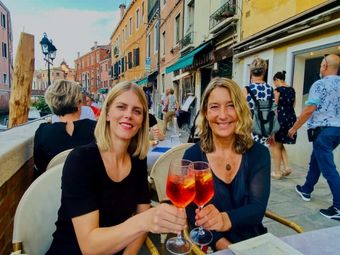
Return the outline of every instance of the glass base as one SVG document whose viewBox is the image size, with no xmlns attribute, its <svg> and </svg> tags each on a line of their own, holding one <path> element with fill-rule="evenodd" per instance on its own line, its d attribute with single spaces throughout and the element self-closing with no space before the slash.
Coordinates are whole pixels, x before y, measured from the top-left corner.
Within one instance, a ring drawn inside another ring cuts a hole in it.
<svg viewBox="0 0 340 255">
<path fill-rule="evenodd" d="M 166 243 L 166 247 L 169 252 L 173 254 L 179 255 L 184 254 L 189 254 L 191 250 L 191 245 L 189 241 L 180 237 L 181 238 L 175 237 L 168 239 Z"/>
<path fill-rule="evenodd" d="M 213 238 L 213 237 L 212 233 L 208 230 L 201 229 L 198 227 L 196 228 L 194 228 L 190 233 L 190 237 L 193 243 L 200 246 L 205 246 L 210 244 Z"/>
</svg>

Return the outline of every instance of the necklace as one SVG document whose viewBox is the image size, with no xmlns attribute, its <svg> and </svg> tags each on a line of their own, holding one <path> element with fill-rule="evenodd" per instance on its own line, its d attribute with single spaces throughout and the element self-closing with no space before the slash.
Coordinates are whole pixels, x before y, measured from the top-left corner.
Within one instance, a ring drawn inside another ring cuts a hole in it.
<svg viewBox="0 0 340 255">
<path fill-rule="evenodd" d="M 231 170 L 231 165 L 228 163 L 226 163 L 225 168 L 228 172 L 229 171 Z"/>
</svg>

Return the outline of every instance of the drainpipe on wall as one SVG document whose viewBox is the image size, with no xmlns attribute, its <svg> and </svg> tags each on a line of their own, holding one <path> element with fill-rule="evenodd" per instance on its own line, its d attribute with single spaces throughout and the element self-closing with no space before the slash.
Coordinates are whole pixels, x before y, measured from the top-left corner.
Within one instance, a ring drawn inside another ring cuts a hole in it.
<svg viewBox="0 0 340 255">
<path fill-rule="evenodd" d="M 156 80 L 157 82 L 157 90 L 156 96 L 153 89 L 154 99 L 155 102 L 155 97 L 157 97 L 157 94 L 160 95 L 161 95 L 160 86 L 161 82 L 160 65 L 161 52 L 160 45 L 160 33 L 161 17 L 161 13 L 160 0 L 158 0 L 158 50 L 157 59 L 158 57 L 157 63 L 158 79 Z M 154 106 L 155 117 L 156 116 L 158 116 L 158 110 L 159 104 L 153 104 L 158 106 L 156 110 Z M 159 101 L 158 98 L 157 99 L 157 101 Z"/>
</svg>

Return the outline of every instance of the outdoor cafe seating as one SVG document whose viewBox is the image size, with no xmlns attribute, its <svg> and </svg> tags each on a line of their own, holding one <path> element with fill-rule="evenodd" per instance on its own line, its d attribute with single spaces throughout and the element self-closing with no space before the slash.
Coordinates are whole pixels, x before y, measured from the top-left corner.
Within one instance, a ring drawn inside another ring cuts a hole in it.
<svg viewBox="0 0 340 255">
<path fill-rule="evenodd" d="M 13 252 L 19 252 L 32 255 L 41 255 L 46 253 L 52 241 L 52 235 L 56 228 L 55 223 L 57 219 L 57 213 L 60 206 L 61 190 L 61 178 L 64 162 L 63 162 L 52 167 L 37 178 L 28 188 L 21 199 L 15 213 L 14 222 L 12 244 L 13 248 Z M 159 253 L 149 237 L 147 237 L 145 243 L 151 255 L 158 255 Z"/>
<path fill-rule="evenodd" d="M 52 241 L 52 234 L 55 230 L 55 222 L 57 218 L 57 212 L 60 206 L 61 188 L 61 179 L 62 169 L 67 156 L 72 149 L 60 153 L 51 160 L 47 171 L 37 178 L 26 191 L 20 201 L 15 214 L 14 223 L 12 245 L 13 243 L 13 251 L 20 251 L 29 254 L 44 254 L 49 247 Z M 158 201 L 153 201 L 153 204 L 163 201 L 168 200 L 165 192 L 167 172 L 170 162 L 173 158 L 182 158 L 185 150 L 194 144 L 190 143 L 171 143 L 171 139 L 160 143 L 160 148 L 168 148 L 164 151 L 162 150 L 156 150 L 156 152 L 152 152 L 153 148 L 150 149 L 148 156 L 153 155 L 152 163 L 150 166 L 149 179 L 150 185 L 157 193 Z M 304 231 L 299 225 L 272 212 L 266 210 L 266 216 L 276 221 L 293 229 L 299 233 Z M 151 254 L 159 254 L 158 250 L 149 237 L 147 237 L 145 244 Z M 194 245 L 192 250 L 194 254 L 204 254 L 199 247 Z M 166 240 L 166 235 L 161 235 L 161 245 Z M 188 238 L 188 231 L 184 231 L 184 235 Z"/>
<path fill-rule="evenodd" d="M 167 171 L 169 167 L 171 160 L 175 158 L 182 158 L 186 149 L 193 145 L 192 143 L 184 143 L 178 145 L 163 153 L 152 166 L 149 177 L 149 181 L 152 188 L 154 188 L 156 192 L 158 197 L 158 201 L 153 201 L 153 203 L 161 202 L 169 200 L 166 194 L 166 189 Z M 265 217 L 269 218 L 275 221 L 280 224 L 290 228 L 296 232 L 296 233 L 300 233 L 304 232 L 303 228 L 295 222 L 285 218 L 279 215 L 272 211 L 266 210 Z M 193 245 L 192 251 L 196 254 L 204 254 L 198 246 Z M 162 234 L 161 239 L 161 243 L 165 243 L 166 235 Z M 184 231 L 184 235 L 188 238 L 188 230 Z"/>
</svg>

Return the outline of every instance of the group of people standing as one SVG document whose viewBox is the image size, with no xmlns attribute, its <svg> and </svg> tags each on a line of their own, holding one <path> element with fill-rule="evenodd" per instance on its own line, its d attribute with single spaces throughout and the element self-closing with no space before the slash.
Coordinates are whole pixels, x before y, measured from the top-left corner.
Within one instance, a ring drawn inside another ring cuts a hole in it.
<svg viewBox="0 0 340 255">
<path fill-rule="evenodd" d="M 329 54 L 322 62 L 319 73 L 324 77 L 312 86 L 306 108 L 298 119 L 294 113 L 295 97 L 295 90 L 286 84 L 284 71 L 276 73 L 273 78 L 275 91 L 264 79 L 268 64 L 262 59 L 255 59 L 251 66 L 251 83 L 249 87 L 258 100 L 274 100 L 280 124 L 280 130 L 270 137 L 252 136 L 252 113 L 254 109 L 254 102 L 246 90 L 242 90 L 238 84 L 227 78 L 216 77 L 211 80 L 203 94 L 196 124 L 200 142 L 187 149 L 183 158 L 193 161 L 204 161 L 209 163 L 213 176 L 215 191 L 214 197 L 207 206 L 200 210 L 193 204 L 189 205 L 186 211 L 167 204 L 161 204 L 151 209 L 147 177 L 146 157 L 149 144 L 149 122 L 148 103 L 144 91 L 137 85 L 131 82 L 122 82 L 112 88 L 104 102 L 97 123 L 80 120 L 80 87 L 74 86 L 72 94 L 68 85 L 61 82 L 57 87 L 51 86 L 46 95 L 52 111 L 59 117 L 60 123 L 42 125 L 37 132 L 35 142 L 39 146 L 39 140 L 47 140 L 40 133 L 46 132 L 54 134 L 61 133 L 65 137 L 75 137 L 86 128 L 88 133 L 81 144 L 75 144 L 65 163 L 62 176 L 62 188 L 61 205 L 52 244 L 47 254 L 62 254 L 66 252 L 73 254 L 137 254 L 148 232 L 157 233 L 171 232 L 178 233 L 185 228 L 187 218 L 190 226 L 199 225 L 213 232 L 214 239 L 211 245 L 214 250 L 226 249 L 230 244 L 262 234 L 267 231 L 262 222 L 268 202 L 270 191 L 271 167 L 269 144 L 274 158 L 274 169 L 273 178 L 278 179 L 291 173 L 284 144 L 294 144 L 296 140 L 296 131 L 308 118 L 310 128 L 322 127 L 313 143 L 313 152 L 306 182 L 303 186 L 297 186 L 296 191 L 306 201 L 310 200 L 310 195 L 321 173 L 325 176 L 333 194 L 333 204 L 330 208 L 320 210 L 321 214 L 332 219 L 340 219 L 340 195 L 340 178 L 333 161 L 332 152 L 340 142 L 339 104 L 340 99 L 340 78 L 336 74 L 339 67 L 339 56 Z M 170 88 L 165 99 L 165 120 L 172 118 L 178 108 L 173 92 Z M 49 92 L 56 97 L 52 100 L 48 99 Z M 58 108 L 59 102 L 64 102 L 62 109 Z M 168 128 L 166 120 L 164 130 Z M 35 151 L 35 157 L 41 152 Z M 74 94 L 71 100 L 67 97 Z M 89 126 L 80 128 L 84 124 Z"/>
<path fill-rule="evenodd" d="M 296 140 L 296 135 L 289 137 L 288 134 L 288 130 L 292 127 L 296 120 L 296 116 L 294 108 L 296 100 L 295 97 L 295 91 L 293 87 L 288 85 L 285 81 L 286 77 L 286 72 L 284 71 L 276 73 L 273 77 L 273 82 L 275 86 L 275 90 L 265 81 L 265 77 L 267 70 L 267 62 L 260 58 L 256 58 L 251 65 L 251 81 L 248 87 L 257 100 L 273 100 L 273 106 L 276 110 L 278 121 L 280 125 L 280 129 L 276 133 L 269 136 L 264 136 L 256 134 L 253 134 L 253 139 L 267 146 L 270 146 L 274 163 L 274 171 L 271 177 L 277 180 L 282 179 L 282 177 L 291 174 L 292 170 L 289 166 L 287 153 L 284 144 L 295 144 Z M 245 87 L 243 91 L 246 97 L 253 116 L 254 114 L 255 102 Z"/>
<path fill-rule="evenodd" d="M 340 142 L 340 78 L 338 74 L 340 66 L 340 56 L 333 54 L 329 55 L 325 55 L 320 65 L 320 79 L 313 83 L 310 89 L 308 99 L 301 115 L 297 118 L 294 111 L 295 101 L 295 93 L 294 89 L 286 84 L 285 79 L 285 72 L 279 72 L 274 75 L 273 79 L 275 87 L 274 100 L 276 106 L 278 120 L 280 124 L 280 130 L 271 137 L 253 137 L 263 143 L 269 141 L 274 161 L 274 171 L 272 175 L 273 179 L 280 179 L 284 176 L 291 174 L 292 170 L 289 166 L 287 154 L 284 144 L 295 144 L 296 140 L 297 131 L 307 120 L 308 136 L 309 141 L 313 143 L 313 149 L 305 182 L 303 185 L 298 185 L 294 188 L 304 201 L 310 201 L 314 188 L 322 173 L 327 182 L 333 196 L 333 203 L 328 209 L 320 209 L 320 214 L 330 219 L 340 220 L 340 177 L 334 161 L 333 151 L 336 149 Z M 263 80 L 266 69 L 266 64 L 264 60 L 260 59 L 255 59 L 251 67 L 252 81 L 251 85 L 258 94 L 258 98 L 268 97 L 268 85 Z M 254 109 L 249 96 L 247 98 L 251 109 Z M 283 170 L 281 167 L 281 162 L 283 165 Z"/>
<path fill-rule="evenodd" d="M 340 177 L 334 162 L 333 151 L 336 149 L 340 142 L 340 78 L 338 74 L 340 66 L 340 56 L 333 54 L 329 55 L 325 55 L 320 65 L 320 79 L 313 83 L 309 92 L 309 97 L 301 114 L 297 119 L 294 108 L 296 102 L 294 88 L 285 82 L 285 71 L 278 72 L 274 75 L 273 80 L 275 86 L 274 97 L 271 92 L 271 87 L 263 80 L 267 69 L 267 65 L 265 60 L 258 58 L 254 60 L 251 66 L 251 81 L 250 88 L 256 96 L 258 100 L 274 100 L 278 120 L 280 124 L 280 129 L 273 135 L 269 137 L 262 137 L 254 134 L 254 139 L 270 146 L 274 163 L 274 171 L 271 178 L 278 180 L 292 173 L 292 169 L 289 166 L 287 152 L 283 144 L 295 144 L 297 136 L 297 131 L 307 120 L 308 134 L 309 141 L 313 143 L 313 148 L 305 183 L 302 185 L 298 185 L 294 188 L 304 201 L 310 201 L 314 187 L 318 181 L 322 173 L 327 181 L 333 196 L 333 203 L 328 209 L 320 209 L 320 214 L 330 219 L 340 220 Z M 254 108 L 254 103 L 249 94 L 245 91 L 250 108 L 253 114 Z"/>
</svg>

